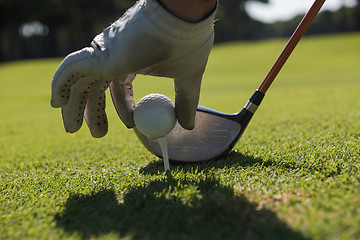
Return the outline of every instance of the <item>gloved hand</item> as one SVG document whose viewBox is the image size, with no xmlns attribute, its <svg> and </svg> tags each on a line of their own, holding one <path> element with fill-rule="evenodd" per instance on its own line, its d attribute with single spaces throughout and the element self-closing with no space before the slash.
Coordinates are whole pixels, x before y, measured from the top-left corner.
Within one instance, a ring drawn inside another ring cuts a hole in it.
<svg viewBox="0 0 360 240">
<path fill-rule="evenodd" d="M 60 65 L 55 74 L 52 83 L 52 92 L 51 105 L 56 108 L 61 106 L 63 120 L 66 131 L 72 133 L 80 129 L 84 116 L 93 137 L 103 137 L 107 132 L 108 127 L 105 109 L 105 90 L 109 87 L 114 105 L 120 118 L 128 128 L 134 127 L 133 114 L 134 107 L 132 83 L 136 74 L 142 74 L 173 78 L 175 86 L 175 108 L 179 123 L 186 129 L 192 129 L 194 125 L 195 114 L 198 103 L 202 77 L 213 42 L 214 34 L 213 30 L 214 12 L 206 19 L 198 23 L 192 23 L 186 22 L 174 16 L 165 9 L 155 0 L 140 0 L 119 19 L 93 40 L 92 46 L 73 53 L 67 56 Z"/>
</svg>

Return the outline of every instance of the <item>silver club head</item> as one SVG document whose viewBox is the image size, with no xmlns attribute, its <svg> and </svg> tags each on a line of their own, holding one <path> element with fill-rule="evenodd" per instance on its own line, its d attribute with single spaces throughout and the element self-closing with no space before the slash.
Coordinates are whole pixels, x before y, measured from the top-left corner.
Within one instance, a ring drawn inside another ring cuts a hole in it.
<svg viewBox="0 0 360 240">
<path fill-rule="evenodd" d="M 194 130 L 186 130 L 177 122 L 174 128 L 168 136 L 168 155 L 170 160 L 184 162 L 199 162 L 209 160 L 217 157 L 227 152 L 229 147 L 240 133 L 241 125 L 234 121 L 215 115 L 204 112 L 198 111 L 196 115 L 195 126 Z M 161 147 L 156 139 L 152 139 L 144 135 L 138 130 L 135 128 L 135 133 L 147 149 L 158 157 L 162 157 Z"/>
<path fill-rule="evenodd" d="M 177 122 L 173 130 L 168 135 L 168 156 L 170 160 L 182 162 L 199 162 L 206 161 L 221 157 L 230 151 L 234 146 L 243 133 L 262 100 L 265 94 L 256 90 L 244 107 L 240 112 L 233 114 L 224 113 L 202 106 L 198 106 L 195 119 L 195 126 L 193 130 L 186 130 Z M 142 143 L 147 149 L 158 157 L 162 157 L 161 147 L 156 139 L 152 139 L 144 135 L 138 130 L 134 128 L 135 133 Z"/>
</svg>

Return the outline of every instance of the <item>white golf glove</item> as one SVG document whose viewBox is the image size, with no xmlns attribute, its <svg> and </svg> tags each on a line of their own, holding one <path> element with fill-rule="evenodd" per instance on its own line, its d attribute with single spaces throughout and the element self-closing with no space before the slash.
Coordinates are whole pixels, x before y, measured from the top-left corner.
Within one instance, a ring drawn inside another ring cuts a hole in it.
<svg viewBox="0 0 360 240">
<path fill-rule="evenodd" d="M 118 114 L 121 119 L 128 128 L 134 127 L 133 114 L 134 106 L 132 84 L 136 74 L 143 74 L 173 78 L 175 85 L 175 108 L 179 123 L 186 129 L 192 129 L 194 125 L 195 114 L 198 103 L 202 77 L 213 42 L 214 35 L 213 25 L 215 10 L 210 16 L 198 23 L 192 23 L 186 22 L 174 16 L 165 9 L 155 0 L 140 0 L 119 19 L 95 38 L 91 47 L 86 48 L 68 55 L 60 65 L 55 74 L 52 83 L 52 92 L 51 105 L 56 108 L 61 106 L 63 120 L 66 131 L 72 133 L 78 131 L 82 125 L 84 116 L 93 137 L 103 137 L 107 132 L 108 127 L 105 109 L 105 90 L 110 87 L 112 99 Z"/>
</svg>

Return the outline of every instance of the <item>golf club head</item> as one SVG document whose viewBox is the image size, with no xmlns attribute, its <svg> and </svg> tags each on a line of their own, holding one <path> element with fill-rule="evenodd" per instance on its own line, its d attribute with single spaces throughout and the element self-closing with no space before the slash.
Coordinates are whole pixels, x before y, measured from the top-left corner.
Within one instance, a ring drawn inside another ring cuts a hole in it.
<svg viewBox="0 0 360 240">
<path fill-rule="evenodd" d="M 168 155 L 170 160 L 182 162 L 197 162 L 206 161 L 218 158 L 226 154 L 231 150 L 243 133 L 264 96 L 264 94 L 258 91 L 256 91 L 245 106 L 240 112 L 233 114 L 227 114 L 202 106 L 198 106 L 195 121 L 195 126 L 193 130 L 186 130 L 177 123 L 173 130 L 168 134 Z M 158 157 L 162 157 L 162 154 L 160 146 L 157 140 L 148 137 L 144 135 L 138 130 L 134 128 L 135 133 L 142 143 L 147 149 Z"/>
</svg>

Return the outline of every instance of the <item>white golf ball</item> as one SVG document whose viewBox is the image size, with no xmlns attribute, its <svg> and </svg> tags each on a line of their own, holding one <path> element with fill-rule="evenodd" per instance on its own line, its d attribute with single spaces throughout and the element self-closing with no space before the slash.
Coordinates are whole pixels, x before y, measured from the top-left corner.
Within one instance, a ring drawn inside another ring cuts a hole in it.
<svg viewBox="0 0 360 240">
<path fill-rule="evenodd" d="M 169 98 L 161 94 L 149 94 L 139 100 L 136 107 L 134 111 L 134 121 L 137 128 L 140 132 L 147 136 L 151 138 L 159 138 L 165 136 L 171 132 L 174 127 L 176 123 L 176 115 L 173 103 Z"/>
</svg>

